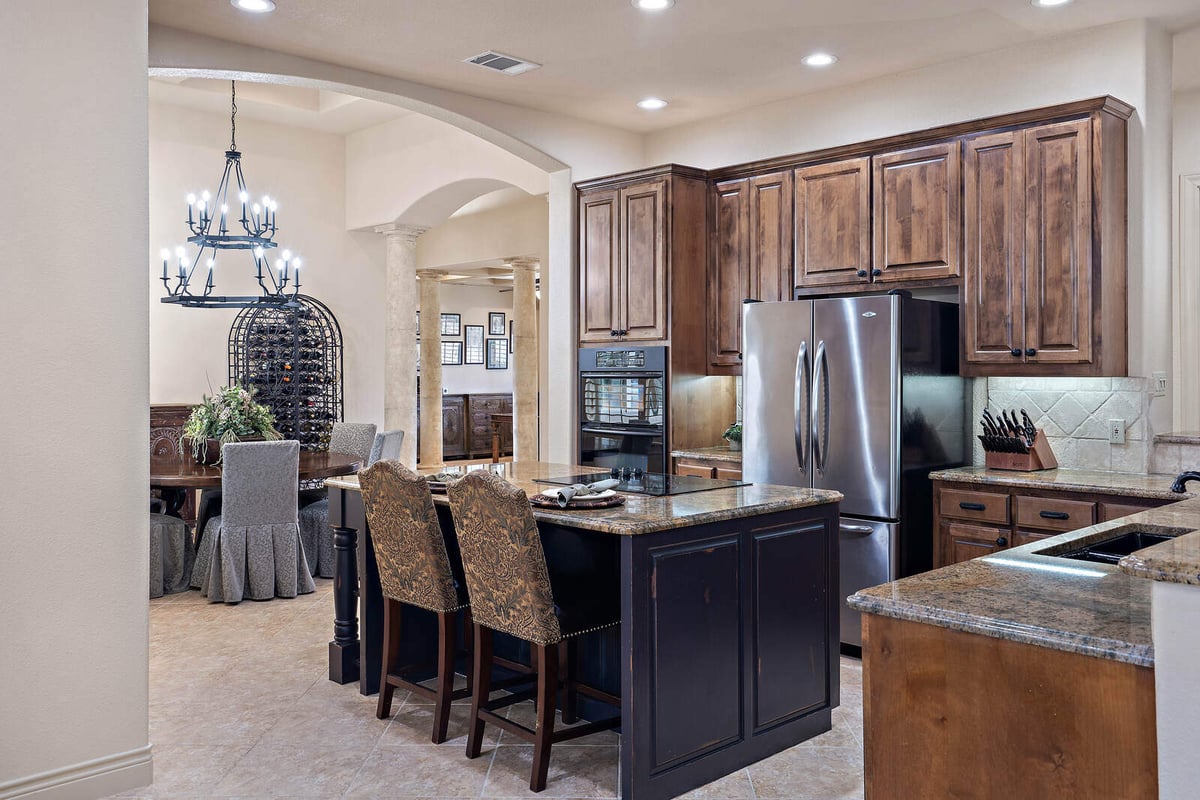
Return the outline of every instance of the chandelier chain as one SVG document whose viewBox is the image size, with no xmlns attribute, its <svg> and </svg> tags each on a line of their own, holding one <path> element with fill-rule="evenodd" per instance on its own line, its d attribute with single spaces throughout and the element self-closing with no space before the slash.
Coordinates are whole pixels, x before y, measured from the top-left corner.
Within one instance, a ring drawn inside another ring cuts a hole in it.
<svg viewBox="0 0 1200 800">
<path fill-rule="evenodd" d="M 237 111 L 236 96 L 236 82 L 231 80 L 231 140 L 230 151 L 236 151 L 236 115 Z"/>
</svg>

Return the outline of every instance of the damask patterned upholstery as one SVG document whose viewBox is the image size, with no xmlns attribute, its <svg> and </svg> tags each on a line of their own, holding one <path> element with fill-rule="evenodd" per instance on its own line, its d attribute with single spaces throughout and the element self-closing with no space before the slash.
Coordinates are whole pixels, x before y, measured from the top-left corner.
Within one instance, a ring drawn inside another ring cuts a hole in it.
<svg viewBox="0 0 1200 800">
<path fill-rule="evenodd" d="M 465 606 L 465 593 L 456 587 L 445 541 L 426 481 L 396 460 L 377 462 L 359 475 L 365 509 L 378 564 L 383 596 L 436 612 L 454 611 Z"/>
<path fill-rule="evenodd" d="M 557 644 L 564 637 L 554 607 L 554 598 L 540 537 L 527 496 L 523 491 L 487 470 L 474 470 L 447 487 L 448 495 L 458 539 L 474 622 L 540 645 Z"/>
</svg>

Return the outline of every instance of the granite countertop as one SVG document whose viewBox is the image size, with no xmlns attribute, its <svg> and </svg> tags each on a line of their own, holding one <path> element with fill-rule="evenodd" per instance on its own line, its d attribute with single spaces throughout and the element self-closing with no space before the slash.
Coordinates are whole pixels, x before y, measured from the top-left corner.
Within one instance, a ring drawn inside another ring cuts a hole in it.
<svg viewBox="0 0 1200 800">
<path fill-rule="evenodd" d="M 1170 491 L 1175 475 L 1121 473 L 1083 470 L 1063 469 L 1028 472 L 990 469 L 985 467 L 962 467 L 930 473 L 931 480 L 1011 487 L 1110 494 L 1165 500 L 1181 500 L 1197 496 L 1192 493 L 1177 494 Z"/>
<path fill-rule="evenodd" d="M 861 611 L 1143 666 L 1154 666 L 1150 621 L 1150 583 L 1135 576 L 1200 583 L 1200 499 L 1192 499 L 1143 512 L 858 592 L 848 601 L 851 607 Z M 1061 553 L 1135 528 L 1180 535 L 1181 539 L 1149 548 L 1124 559 L 1119 566 L 1056 558 L 1040 552 Z"/>
<path fill-rule="evenodd" d="M 673 458 L 692 458 L 713 461 L 724 461 L 742 464 L 742 450 L 733 450 L 726 445 L 718 446 L 675 450 L 670 453 Z"/>
<path fill-rule="evenodd" d="M 1200 444 L 1200 431 L 1177 431 L 1155 435 L 1154 442 L 1160 444 L 1187 444 L 1191 445 Z"/>
<path fill-rule="evenodd" d="M 532 509 L 538 521 L 618 535 L 635 535 L 839 502 L 843 497 L 839 492 L 762 484 L 751 484 L 740 487 L 717 489 L 666 497 L 626 494 L 626 504 L 608 509 Z M 551 488 L 548 484 L 536 483 L 535 479 L 598 471 L 594 468 L 539 462 L 520 461 L 473 466 L 468 469 L 492 469 L 530 495 Z M 358 491 L 359 486 L 357 475 L 326 479 L 327 486 Z M 448 502 L 444 494 L 434 494 L 435 503 L 444 504 Z M 426 469 L 418 471 L 428 474 L 439 470 Z"/>
</svg>

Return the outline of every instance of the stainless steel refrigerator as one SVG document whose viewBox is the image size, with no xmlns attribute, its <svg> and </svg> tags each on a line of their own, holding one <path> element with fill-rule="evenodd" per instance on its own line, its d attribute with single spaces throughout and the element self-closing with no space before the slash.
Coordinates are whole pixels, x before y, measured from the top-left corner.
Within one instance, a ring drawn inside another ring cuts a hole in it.
<svg viewBox="0 0 1200 800">
<path fill-rule="evenodd" d="M 860 615 L 845 606 L 844 598 L 860 589 L 931 569 L 933 548 L 931 471 L 965 464 L 969 455 L 967 385 L 958 374 L 958 306 L 914 298 L 900 292 L 886 295 L 745 304 L 743 356 L 743 476 L 746 481 L 838 490 L 843 494 L 840 530 L 841 642 L 861 647 Z"/>
</svg>

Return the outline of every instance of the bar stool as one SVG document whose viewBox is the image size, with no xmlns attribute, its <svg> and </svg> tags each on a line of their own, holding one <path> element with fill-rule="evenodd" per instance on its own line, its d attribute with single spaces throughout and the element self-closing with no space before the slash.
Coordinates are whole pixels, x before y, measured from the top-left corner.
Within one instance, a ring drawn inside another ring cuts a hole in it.
<svg viewBox="0 0 1200 800">
<path fill-rule="evenodd" d="M 374 544 L 384 602 L 383 660 L 376 716 L 381 719 L 389 717 L 395 687 L 403 687 L 435 702 L 432 742 L 439 745 L 446 739 L 451 701 L 469 695 L 470 665 L 468 661 L 468 688 L 453 690 L 457 634 L 457 612 L 468 607 L 465 589 L 456 581 L 427 482 L 397 461 L 380 461 L 359 474 L 367 519 Z M 438 617 L 437 677 L 433 690 L 403 676 L 413 666 L 402 667 L 399 663 L 401 603 L 433 611 Z"/>
<path fill-rule="evenodd" d="M 535 745 L 530 787 L 535 793 L 545 789 L 552 744 L 617 727 L 620 716 L 555 732 L 560 657 L 566 656 L 564 721 L 573 722 L 576 691 L 619 706 L 619 699 L 576 682 L 574 637 L 620 624 L 619 607 L 598 593 L 581 591 L 577 602 L 565 602 L 565 593 L 556 603 L 537 526 L 526 493 L 487 470 L 476 470 L 447 487 L 462 559 L 465 579 L 472 606 L 474 654 L 471 718 L 466 754 L 469 759 L 480 755 L 485 723 L 491 723 Z M 490 701 L 493 631 L 500 631 L 530 643 L 537 672 L 536 701 L 536 729 L 530 729 L 494 712 L 512 702 L 512 697 Z"/>
</svg>

